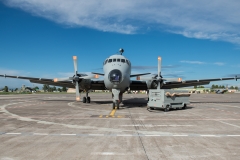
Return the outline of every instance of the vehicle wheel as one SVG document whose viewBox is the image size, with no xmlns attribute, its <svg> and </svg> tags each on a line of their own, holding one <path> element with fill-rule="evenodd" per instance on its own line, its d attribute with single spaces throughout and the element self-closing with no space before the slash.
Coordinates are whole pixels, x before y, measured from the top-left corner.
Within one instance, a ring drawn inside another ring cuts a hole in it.
<svg viewBox="0 0 240 160">
<path fill-rule="evenodd" d="M 164 112 L 168 112 L 169 110 L 169 106 L 168 104 L 164 110 Z"/>
<path fill-rule="evenodd" d="M 115 103 L 112 104 L 113 109 L 115 109 Z"/>
<path fill-rule="evenodd" d="M 188 105 L 184 104 L 183 109 L 186 109 L 187 106 Z"/>
<path fill-rule="evenodd" d="M 83 103 L 86 103 L 86 97 L 83 97 Z"/>
<path fill-rule="evenodd" d="M 91 101 L 90 97 L 87 97 L 87 103 L 90 103 Z"/>
</svg>

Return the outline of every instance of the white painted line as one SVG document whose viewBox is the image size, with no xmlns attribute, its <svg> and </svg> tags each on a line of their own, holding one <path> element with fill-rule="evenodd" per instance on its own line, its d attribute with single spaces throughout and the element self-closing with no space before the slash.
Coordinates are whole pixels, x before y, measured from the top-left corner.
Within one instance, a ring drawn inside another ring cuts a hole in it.
<svg viewBox="0 0 240 160">
<path fill-rule="evenodd" d="M 12 135 L 20 135 L 22 133 L 7 133 L 5 134 Z"/>
<path fill-rule="evenodd" d="M 174 135 L 172 136 L 181 137 L 185 137 L 189 135 Z"/>
<path fill-rule="evenodd" d="M 240 135 L 228 135 L 226 136 L 235 137 L 239 137 Z"/>
<path fill-rule="evenodd" d="M 134 135 L 126 134 L 117 134 L 117 136 L 132 136 Z"/>
<path fill-rule="evenodd" d="M 216 135 L 201 135 L 199 136 L 206 137 L 216 137 Z"/>
<path fill-rule="evenodd" d="M 151 137 L 158 136 L 162 136 L 160 135 L 144 135 L 147 136 Z"/>
<path fill-rule="evenodd" d="M 49 135 L 46 133 L 33 133 L 33 135 Z"/>
<path fill-rule="evenodd" d="M 76 136 L 76 134 L 61 134 L 59 135 L 66 136 Z"/>
<path fill-rule="evenodd" d="M 115 155 L 115 153 L 113 152 L 96 152 L 92 153 L 92 155 Z"/>
<path fill-rule="evenodd" d="M 89 136 L 104 136 L 104 134 L 89 134 Z"/>
</svg>

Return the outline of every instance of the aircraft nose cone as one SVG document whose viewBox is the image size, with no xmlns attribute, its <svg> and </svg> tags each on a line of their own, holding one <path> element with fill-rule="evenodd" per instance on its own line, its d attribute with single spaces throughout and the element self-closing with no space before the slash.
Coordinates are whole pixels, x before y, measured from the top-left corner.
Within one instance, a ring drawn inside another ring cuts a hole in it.
<svg viewBox="0 0 240 160">
<path fill-rule="evenodd" d="M 111 82 L 114 83 L 120 83 L 122 80 L 122 74 L 120 70 L 115 69 L 110 72 L 108 77 Z"/>
</svg>

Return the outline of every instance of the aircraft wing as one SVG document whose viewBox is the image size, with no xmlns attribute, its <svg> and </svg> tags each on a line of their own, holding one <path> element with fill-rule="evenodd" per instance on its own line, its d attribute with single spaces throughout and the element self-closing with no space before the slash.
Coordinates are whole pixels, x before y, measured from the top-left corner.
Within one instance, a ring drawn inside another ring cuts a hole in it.
<svg viewBox="0 0 240 160">
<path fill-rule="evenodd" d="M 233 78 L 221 78 L 209 79 L 193 80 L 187 80 L 178 82 L 176 81 L 165 82 L 161 88 L 162 89 L 163 89 L 180 88 L 185 87 L 201 85 L 206 85 L 210 83 L 211 81 L 215 81 L 230 80 L 235 80 L 240 79 L 240 77 L 235 77 Z M 134 80 L 136 81 L 132 81 L 132 83 L 130 85 L 130 89 L 133 90 L 145 90 L 149 89 L 147 87 L 146 81 L 140 81 Z"/>
<path fill-rule="evenodd" d="M 54 82 L 54 79 L 41 78 L 31 77 L 16 76 L 4 75 L 0 75 L 0 77 L 12 78 L 21 79 L 28 80 L 33 83 L 44 84 L 52 85 L 57 86 L 72 88 L 76 88 L 75 87 L 72 83 L 71 81 L 64 81 L 58 82 Z"/>
<path fill-rule="evenodd" d="M 39 78 L 31 77 L 14 76 L 6 75 L 0 75 L 0 77 L 12 78 L 28 80 L 32 83 L 45 84 L 49 85 L 65 87 L 70 88 L 75 88 L 75 85 L 71 82 L 73 81 L 64 81 L 54 82 L 54 79 Z M 97 80 L 93 81 L 92 79 L 91 84 L 91 89 L 94 90 L 106 90 L 103 80 Z"/>
</svg>

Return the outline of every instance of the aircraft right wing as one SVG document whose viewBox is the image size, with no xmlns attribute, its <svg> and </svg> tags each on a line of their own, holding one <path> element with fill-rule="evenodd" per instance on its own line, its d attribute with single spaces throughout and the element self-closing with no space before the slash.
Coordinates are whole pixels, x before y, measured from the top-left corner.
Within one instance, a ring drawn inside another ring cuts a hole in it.
<svg viewBox="0 0 240 160">
<path fill-rule="evenodd" d="M 160 88 L 162 89 L 166 89 L 179 88 L 193 86 L 202 85 L 206 85 L 210 83 L 211 81 L 215 81 L 230 80 L 235 80 L 240 79 L 240 77 L 236 77 L 232 78 L 223 78 L 207 79 L 193 80 L 177 81 L 170 81 L 164 82 L 162 87 Z M 131 90 L 147 90 L 148 88 L 147 81 L 139 81 L 135 80 L 131 82 L 130 87 Z"/>
</svg>

